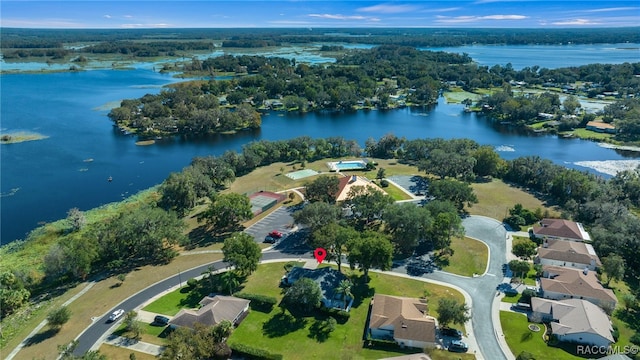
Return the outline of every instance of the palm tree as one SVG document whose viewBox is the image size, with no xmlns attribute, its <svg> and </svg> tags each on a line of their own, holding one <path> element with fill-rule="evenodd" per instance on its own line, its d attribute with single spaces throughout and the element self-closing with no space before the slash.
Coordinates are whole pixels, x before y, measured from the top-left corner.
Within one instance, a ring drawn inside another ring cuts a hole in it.
<svg viewBox="0 0 640 360">
<path fill-rule="evenodd" d="M 228 286 L 229 290 L 229 295 L 232 295 L 235 289 L 239 286 L 239 282 L 237 276 L 237 274 L 233 271 L 227 271 L 222 275 L 221 279 L 224 285 Z"/>
<path fill-rule="evenodd" d="M 343 309 L 346 309 L 347 305 L 347 298 L 351 298 L 353 296 L 351 291 L 352 285 L 351 281 L 347 280 L 341 280 L 339 284 L 335 290 L 336 292 L 337 293 L 342 295 L 344 306 L 343 304 Z"/>
</svg>

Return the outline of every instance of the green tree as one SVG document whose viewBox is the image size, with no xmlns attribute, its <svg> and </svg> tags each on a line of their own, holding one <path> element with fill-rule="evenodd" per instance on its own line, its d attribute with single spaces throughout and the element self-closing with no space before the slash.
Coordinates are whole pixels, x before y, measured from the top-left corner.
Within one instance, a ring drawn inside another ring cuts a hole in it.
<svg viewBox="0 0 640 360">
<path fill-rule="evenodd" d="M 224 241 L 222 249 L 224 257 L 224 261 L 235 267 L 236 271 L 243 275 L 248 275 L 257 269 L 258 264 L 262 254 L 259 246 L 249 234 L 243 233 L 235 233 Z"/>
<path fill-rule="evenodd" d="M 451 244 L 451 239 L 455 236 L 464 236 L 464 227 L 462 226 L 462 222 L 460 218 L 456 213 L 450 212 L 442 212 L 434 216 L 433 223 L 428 232 L 433 248 L 437 250 L 448 248 Z"/>
<path fill-rule="evenodd" d="M 185 244 L 187 239 L 182 230 L 185 226 L 184 222 L 176 216 L 175 212 L 168 212 L 160 208 L 150 205 L 145 205 L 124 211 L 111 221 L 97 228 L 91 236 L 97 240 L 100 259 L 106 263 L 112 263 L 114 267 L 127 266 L 135 264 L 156 263 L 166 263 L 177 255 L 174 244 Z"/>
<path fill-rule="evenodd" d="M 529 239 L 523 240 L 518 240 L 513 243 L 512 249 L 512 253 L 518 257 L 525 260 L 530 260 L 536 255 L 537 251 L 537 244 Z"/>
<path fill-rule="evenodd" d="M 376 175 L 376 179 L 382 180 L 381 179 L 385 178 L 385 174 L 386 170 L 383 168 L 379 168 Z"/>
<path fill-rule="evenodd" d="M 0 314 L 3 317 L 13 312 L 23 306 L 28 300 L 30 296 L 30 292 L 26 289 L 23 284 L 13 272 L 4 270 L 0 274 Z"/>
<path fill-rule="evenodd" d="M 141 329 L 140 324 L 138 321 L 138 313 L 132 310 L 125 314 L 124 323 L 126 327 L 125 328 L 128 334 L 128 337 L 135 340 L 139 340 L 141 337 Z"/>
<path fill-rule="evenodd" d="M 371 231 L 365 231 L 360 237 L 352 239 L 347 246 L 348 252 L 348 260 L 351 268 L 359 267 L 364 273 L 365 281 L 368 281 L 368 274 L 370 269 L 375 268 L 382 270 L 388 270 L 391 268 L 393 253 L 393 246 L 387 237 L 383 234 Z"/>
<path fill-rule="evenodd" d="M 415 206 L 415 204 L 407 203 L 398 204 L 396 203 L 387 207 L 383 215 L 385 223 L 384 230 L 391 235 L 391 239 L 399 253 L 406 255 L 410 255 L 418 245 L 418 243 L 427 237 L 428 229 L 431 227 L 433 220 L 428 209 L 421 207 Z"/>
<path fill-rule="evenodd" d="M 473 170 L 476 175 L 481 177 L 490 176 L 494 177 L 499 175 L 501 168 L 505 167 L 505 162 L 500 158 L 499 154 L 495 151 L 493 147 L 489 146 L 482 146 L 473 152 L 472 156 L 475 158 L 476 162 Z"/>
<path fill-rule="evenodd" d="M 453 298 L 442 297 L 438 300 L 437 317 L 438 322 L 441 327 L 446 327 L 451 323 L 455 324 L 464 325 L 464 323 L 470 319 L 469 312 L 469 308 L 463 301 L 462 303 Z"/>
<path fill-rule="evenodd" d="M 204 220 L 218 232 L 222 233 L 232 231 L 239 229 L 240 223 L 250 219 L 253 215 L 249 198 L 245 195 L 233 193 L 222 194 L 214 198 L 209 206 L 205 211 L 198 215 L 198 221 L 200 222 Z"/>
<path fill-rule="evenodd" d="M 572 115 L 570 114 L 575 114 L 576 109 L 580 108 L 581 104 L 577 97 L 573 95 L 569 95 L 563 102 L 562 105 L 566 113 Z"/>
<path fill-rule="evenodd" d="M 172 360 L 177 359 L 226 359 L 231 355 L 231 351 L 226 342 L 233 329 L 232 324 L 228 321 L 224 321 L 212 327 L 207 327 L 199 323 L 195 325 L 194 329 L 183 327 L 178 328 L 169 335 L 165 350 L 160 356 L 160 359 Z"/>
<path fill-rule="evenodd" d="M 335 203 L 336 197 L 337 191 L 338 193 L 339 179 L 335 176 L 321 175 L 311 182 L 307 184 L 305 188 L 306 194 L 307 199 L 312 202 L 316 202 L 318 201 L 327 203 L 331 204 Z"/>
<path fill-rule="evenodd" d="M 381 219 L 384 212 L 387 207 L 394 202 L 392 198 L 375 187 L 367 185 L 368 186 L 353 186 L 349 191 L 347 197 L 347 202 L 350 206 L 355 218 L 358 219 L 364 219 L 366 226 L 375 219 Z"/>
<path fill-rule="evenodd" d="M 358 232 L 354 228 L 340 225 L 335 222 L 332 222 L 321 227 L 314 231 L 311 238 L 311 246 L 315 248 L 321 247 L 327 251 L 327 261 L 336 261 L 339 271 L 341 271 L 342 257 L 350 240 L 359 236 Z"/>
<path fill-rule="evenodd" d="M 451 201 L 459 211 L 463 211 L 465 205 L 470 206 L 474 203 L 478 202 L 477 198 L 470 185 L 467 183 L 456 180 L 450 180 L 445 179 L 432 182 L 429 189 L 430 193 L 437 199 Z"/>
<path fill-rule="evenodd" d="M 517 260 L 511 260 L 508 264 L 509 268 L 516 274 L 520 275 L 520 278 L 522 278 L 527 274 L 531 267 L 529 262 Z"/>
<path fill-rule="evenodd" d="M 341 214 L 341 210 L 337 206 L 322 202 L 317 202 L 315 203 L 311 203 L 305 206 L 300 210 L 294 213 L 293 216 L 295 222 L 301 224 L 308 226 L 313 231 L 314 231 L 326 225 L 337 221 Z"/>
<path fill-rule="evenodd" d="M 620 256 L 616 254 L 611 254 L 602 259 L 603 270 L 607 275 L 607 287 L 611 280 L 620 280 L 624 277 L 625 269 L 625 263 L 624 259 Z"/>
<path fill-rule="evenodd" d="M 291 308 L 297 308 L 303 311 L 308 312 L 320 306 L 322 297 L 322 293 L 319 285 L 311 279 L 307 278 L 301 278 L 294 283 L 286 292 L 282 300 L 284 304 Z"/>
<path fill-rule="evenodd" d="M 66 306 L 62 306 L 53 310 L 48 313 L 47 318 L 47 322 L 49 326 L 55 329 L 59 329 L 66 323 L 67 323 L 71 316 L 71 312 Z"/>
<path fill-rule="evenodd" d="M 337 287 L 336 286 L 335 292 L 341 296 L 343 300 L 343 309 L 347 309 L 347 299 L 352 298 L 353 296 L 352 291 L 351 293 L 352 285 L 351 281 L 347 280 L 341 280 Z"/>
</svg>

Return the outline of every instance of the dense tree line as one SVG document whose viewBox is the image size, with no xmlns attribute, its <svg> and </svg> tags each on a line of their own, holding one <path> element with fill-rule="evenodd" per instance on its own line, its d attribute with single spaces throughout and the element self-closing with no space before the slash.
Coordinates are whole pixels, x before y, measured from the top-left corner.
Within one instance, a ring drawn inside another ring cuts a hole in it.
<svg viewBox="0 0 640 360">
<path fill-rule="evenodd" d="M 169 41 L 166 40 L 162 41 L 151 41 L 147 42 L 131 41 L 114 41 L 104 42 L 82 48 L 82 53 L 107 54 L 118 54 L 129 55 L 137 57 L 176 56 L 183 55 L 187 51 L 210 51 L 214 49 L 214 44 L 210 41 Z"/>
<path fill-rule="evenodd" d="M 459 46 L 474 44 L 524 45 L 529 44 L 579 44 L 640 42 L 640 35 L 636 28 L 582 29 L 491 29 L 397 28 L 376 28 L 314 29 L 300 28 L 263 29 L 221 28 L 174 29 L 32 29 L 4 28 L 0 34 L 0 43 L 3 48 L 62 47 L 62 43 L 93 42 L 109 42 L 129 40 L 136 40 L 140 42 L 218 39 L 229 40 L 239 39 L 257 42 L 262 41 L 266 44 L 276 43 L 303 44 L 323 42 L 336 43 L 391 44 L 426 47 Z"/>
<path fill-rule="evenodd" d="M 107 116 L 121 129 L 128 129 L 136 133 L 142 138 L 153 138 L 158 136 L 177 135 L 202 135 L 248 128 L 259 128 L 261 124 L 261 115 L 248 104 L 241 104 L 233 111 L 219 106 L 218 97 L 202 87 L 185 85 L 162 91 L 156 95 L 148 94 L 138 99 L 121 101 L 121 106 L 111 110 Z"/>
</svg>

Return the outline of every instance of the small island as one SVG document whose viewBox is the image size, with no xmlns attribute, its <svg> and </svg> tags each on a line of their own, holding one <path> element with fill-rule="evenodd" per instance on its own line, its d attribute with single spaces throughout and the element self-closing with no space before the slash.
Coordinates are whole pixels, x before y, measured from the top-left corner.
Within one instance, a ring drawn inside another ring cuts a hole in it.
<svg viewBox="0 0 640 360">
<path fill-rule="evenodd" d="M 23 142 L 30 141 L 40 140 L 48 138 L 48 136 L 37 133 L 31 132 L 26 132 L 22 131 L 20 132 L 8 133 L 0 135 L 0 144 L 10 144 L 19 143 Z"/>
</svg>

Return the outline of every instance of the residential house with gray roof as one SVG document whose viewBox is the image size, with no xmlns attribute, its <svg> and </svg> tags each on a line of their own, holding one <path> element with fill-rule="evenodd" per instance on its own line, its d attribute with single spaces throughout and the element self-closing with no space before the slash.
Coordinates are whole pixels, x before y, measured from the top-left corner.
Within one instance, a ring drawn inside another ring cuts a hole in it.
<svg viewBox="0 0 640 360">
<path fill-rule="evenodd" d="M 537 321 L 550 322 L 552 333 L 560 341 L 582 344 L 607 347 L 615 341 L 612 334 L 613 329 L 609 318 L 605 312 L 597 306 L 587 301 L 578 299 L 571 299 L 559 301 L 545 299 L 534 297 L 531 300 L 532 312 L 529 316 L 530 321 Z"/>
</svg>

